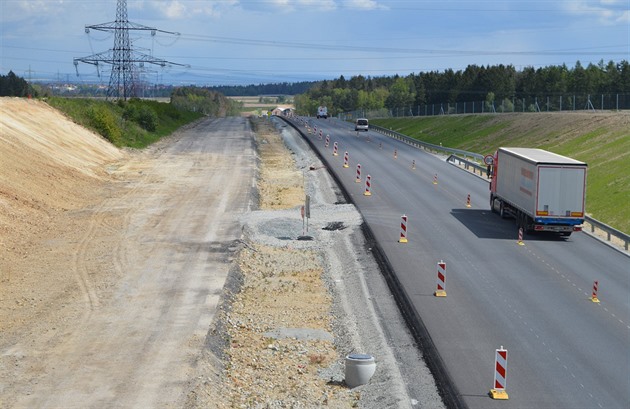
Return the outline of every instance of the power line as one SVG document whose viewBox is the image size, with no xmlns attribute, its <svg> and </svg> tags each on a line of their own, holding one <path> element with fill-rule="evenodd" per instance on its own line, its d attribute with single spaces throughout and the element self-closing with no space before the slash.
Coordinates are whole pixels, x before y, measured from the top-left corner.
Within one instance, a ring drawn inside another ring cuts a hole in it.
<svg viewBox="0 0 630 409">
<path fill-rule="evenodd" d="M 117 0 L 116 20 L 112 22 L 86 26 L 86 34 L 90 29 L 94 30 L 114 33 L 114 48 L 107 51 L 80 58 L 75 58 L 74 63 L 78 77 L 78 63 L 81 62 L 97 66 L 97 72 L 100 78 L 99 64 L 108 64 L 112 66 L 107 94 L 107 98 L 121 99 L 125 100 L 129 97 L 137 96 L 136 91 L 136 84 L 139 71 L 143 69 L 145 63 L 161 66 L 174 65 L 185 66 L 183 65 L 156 58 L 133 49 L 129 35 L 129 31 L 149 31 L 153 37 L 158 32 L 179 35 L 179 33 L 165 31 L 131 22 L 128 21 L 126 0 Z"/>
</svg>

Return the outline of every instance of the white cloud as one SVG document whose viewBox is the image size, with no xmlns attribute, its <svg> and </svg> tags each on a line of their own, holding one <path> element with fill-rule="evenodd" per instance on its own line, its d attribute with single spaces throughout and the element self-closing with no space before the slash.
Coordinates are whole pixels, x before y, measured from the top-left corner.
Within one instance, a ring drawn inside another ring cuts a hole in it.
<svg viewBox="0 0 630 409">
<path fill-rule="evenodd" d="M 290 7 L 292 2 L 289 0 L 271 0 L 270 2 L 272 6 L 281 8 L 286 7 Z"/>
<path fill-rule="evenodd" d="M 337 3 L 333 0 L 295 0 L 293 3 L 301 9 L 307 9 L 313 11 L 329 11 L 337 9 Z"/>
<path fill-rule="evenodd" d="M 630 25 L 630 10 L 626 10 L 617 18 L 616 22 L 621 24 Z"/>
<path fill-rule="evenodd" d="M 136 2 L 130 3 L 128 8 L 149 9 L 161 16 L 170 19 L 184 19 L 197 16 L 220 16 L 222 11 L 228 10 L 232 8 L 239 7 L 240 5 L 238 0 L 233 0 L 217 2 L 207 1 L 162 0 L 148 0 Z"/>
<path fill-rule="evenodd" d="M 70 6 L 62 0 L 51 1 L 39 0 L 31 0 L 11 1 L 1 0 L 0 11 L 0 21 L 15 21 L 28 20 L 34 18 L 47 17 L 47 18 L 64 14 Z"/>
<path fill-rule="evenodd" d="M 380 4 L 376 1 L 372 0 L 344 0 L 344 5 L 348 8 L 366 10 L 384 9 L 388 9 L 388 7 Z"/>
<path fill-rule="evenodd" d="M 623 23 L 628 23 L 629 19 L 628 15 L 629 11 L 627 7 L 627 1 L 615 0 L 567 0 L 563 1 L 564 8 L 571 14 L 591 17 L 595 17 L 597 21 L 601 24 L 609 25 Z"/>
<path fill-rule="evenodd" d="M 163 11 L 166 16 L 170 18 L 181 18 L 185 16 L 187 10 L 185 6 L 179 1 L 175 0 L 168 3 Z"/>
</svg>

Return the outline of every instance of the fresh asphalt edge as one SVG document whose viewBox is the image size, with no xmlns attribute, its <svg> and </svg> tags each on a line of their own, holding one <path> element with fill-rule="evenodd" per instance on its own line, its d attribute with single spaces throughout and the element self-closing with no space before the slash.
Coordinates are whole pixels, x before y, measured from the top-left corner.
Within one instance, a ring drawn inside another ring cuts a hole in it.
<svg viewBox="0 0 630 409">
<path fill-rule="evenodd" d="M 414 307 L 394 271 L 384 251 L 376 240 L 372 231 L 368 224 L 363 221 L 362 228 L 368 248 L 372 248 L 374 256 L 403 317 L 415 341 L 420 348 L 427 366 L 435 379 L 438 391 L 443 400 L 446 407 L 450 409 L 469 409 L 454 383 L 422 319 Z M 319 152 L 315 147 L 311 139 L 306 136 L 296 124 L 284 117 L 278 116 L 282 120 L 296 130 L 311 147 L 312 151 L 319 157 L 322 162 L 327 163 L 326 159 Z M 338 186 L 346 201 L 355 205 L 360 214 L 361 212 L 352 199 L 335 173 L 326 168 L 328 172 Z"/>
</svg>

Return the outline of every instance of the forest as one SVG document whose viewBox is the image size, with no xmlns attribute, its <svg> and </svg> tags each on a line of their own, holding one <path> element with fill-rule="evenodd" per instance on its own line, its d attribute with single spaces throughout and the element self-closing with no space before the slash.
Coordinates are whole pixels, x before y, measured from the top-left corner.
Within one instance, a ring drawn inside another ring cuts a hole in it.
<svg viewBox="0 0 630 409">
<path fill-rule="evenodd" d="M 590 64 L 585 67 L 578 61 L 571 69 L 567 65 L 551 66 L 538 68 L 526 67 L 517 71 L 513 65 L 502 65 L 486 66 L 470 65 L 464 70 L 447 69 L 442 72 L 434 71 L 403 76 L 375 77 L 354 76 L 348 79 L 341 75 L 338 79 L 322 81 L 294 99 L 298 114 L 314 115 L 319 105 L 327 105 L 329 114 L 336 115 L 341 112 L 391 110 L 404 108 L 412 114 L 426 112 L 428 106 L 448 107 L 451 113 L 454 107 L 468 106 L 467 111 L 476 106 L 472 103 L 479 102 L 476 109 L 508 109 L 521 111 L 570 109 L 575 106 L 579 109 L 591 108 L 614 109 L 630 109 L 630 64 L 625 60 L 618 63 L 611 61 L 605 64 L 603 60 L 596 64 Z M 461 108 L 455 108 L 457 114 Z"/>
<path fill-rule="evenodd" d="M 306 81 L 302 82 L 289 83 L 285 82 L 268 84 L 253 84 L 242 86 L 218 86 L 208 87 L 208 89 L 221 93 L 226 96 L 253 96 L 276 95 L 294 95 L 301 94 L 306 92 L 318 82 Z"/>
</svg>

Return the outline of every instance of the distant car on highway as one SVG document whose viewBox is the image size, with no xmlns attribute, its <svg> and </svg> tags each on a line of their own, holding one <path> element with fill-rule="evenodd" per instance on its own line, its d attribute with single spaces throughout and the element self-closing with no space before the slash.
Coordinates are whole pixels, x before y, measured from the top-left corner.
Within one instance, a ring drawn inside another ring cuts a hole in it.
<svg viewBox="0 0 630 409">
<path fill-rule="evenodd" d="M 325 106 L 319 106 L 318 109 L 317 117 L 318 119 L 321 118 L 326 119 L 328 116 L 327 107 Z"/>
<path fill-rule="evenodd" d="M 369 123 L 368 119 L 364 118 L 357 118 L 355 122 L 355 131 L 368 131 L 369 127 Z"/>
</svg>

